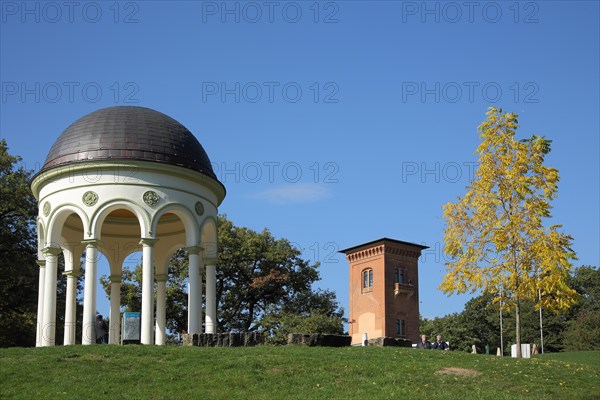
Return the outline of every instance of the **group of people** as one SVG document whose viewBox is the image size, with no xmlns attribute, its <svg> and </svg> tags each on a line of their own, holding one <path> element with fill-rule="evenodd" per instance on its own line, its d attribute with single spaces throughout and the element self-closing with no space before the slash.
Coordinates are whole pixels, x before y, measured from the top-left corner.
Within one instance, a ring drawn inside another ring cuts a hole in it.
<svg viewBox="0 0 600 400">
<path fill-rule="evenodd" d="M 420 340 L 417 344 L 417 348 L 424 349 L 447 350 L 449 350 L 449 346 L 446 342 L 442 340 L 442 336 L 441 335 L 437 335 L 436 337 L 436 341 L 431 343 L 427 341 L 427 337 L 426 335 L 422 335 Z"/>
</svg>

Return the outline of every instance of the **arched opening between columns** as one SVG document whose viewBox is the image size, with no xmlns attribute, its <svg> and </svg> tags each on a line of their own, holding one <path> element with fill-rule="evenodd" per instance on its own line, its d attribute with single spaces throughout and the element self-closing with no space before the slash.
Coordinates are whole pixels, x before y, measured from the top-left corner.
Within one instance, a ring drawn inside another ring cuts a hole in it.
<svg viewBox="0 0 600 400">
<path fill-rule="evenodd" d="M 107 257 L 99 258 L 96 267 L 96 275 L 100 275 L 100 280 L 93 279 L 96 287 L 99 281 L 105 291 L 105 296 L 98 297 L 98 293 L 92 300 L 96 306 L 94 312 L 98 311 L 104 321 L 108 320 L 101 332 L 96 331 L 96 341 L 107 342 L 111 344 L 119 344 L 121 340 L 121 287 L 124 276 L 124 265 L 132 264 L 125 278 L 132 274 L 140 259 L 141 246 L 140 242 L 143 233 L 148 224 L 144 222 L 143 211 L 129 203 L 117 202 L 111 202 L 100 209 L 93 221 L 94 226 L 93 230 L 98 238 L 97 246 Z M 102 313 L 107 314 L 107 319 Z M 92 317 L 88 315 L 88 320 Z"/>
<path fill-rule="evenodd" d="M 186 208 L 179 204 L 168 204 L 157 211 L 153 218 L 152 229 L 156 234 L 157 241 L 155 245 L 156 259 L 156 306 L 155 343 L 162 346 L 166 343 L 168 333 L 174 334 L 186 330 L 200 333 L 201 325 L 202 306 L 201 301 L 202 287 L 199 258 L 199 231 L 197 223 L 192 213 Z M 171 293 L 187 293 L 187 302 L 182 298 L 167 298 L 167 288 L 169 284 L 181 286 Z M 168 328 L 167 299 L 171 306 L 171 322 Z M 181 324 L 183 313 L 187 314 L 186 325 Z"/>
</svg>

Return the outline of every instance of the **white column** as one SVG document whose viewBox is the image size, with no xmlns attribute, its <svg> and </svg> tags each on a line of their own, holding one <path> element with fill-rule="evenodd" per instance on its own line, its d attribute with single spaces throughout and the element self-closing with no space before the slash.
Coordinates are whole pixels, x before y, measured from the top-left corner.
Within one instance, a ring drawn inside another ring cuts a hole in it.
<svg viewBox="0 0 600 400">
<path fill-rule="evenodd" d="M 71 270 L 67 271 L 62 274 L 66 276 L 67 282 L 66 294 L 65 313 L 64 341 L 64 345 L 74 345 L 76 341 L 76 299 L 77 279 L 80 272 Z"/>
<path fill-rule="evenodd" d="M 202 281 L 200 273 L 200 248 L 197 246 L 186 247 L 189 260 L 189 279 L 188 302 L 188 334 L 197 334 L 201 333 L 201 301 Z"/>
<path fill-rule="evenodd" d="M 199 301 L 198 312 L 198 333 L 203 333 L 203 327 L 202 320 L 203 322 L 202 305 L 203 285 L 203 281 L 202 277 L 204 276 L 205 272 L 204 265 L 203 267 L 202 261 L 202 257 L 200 257 L 199 260 L 200 264 L 199 269 L 199 276 L 200 276 L 199 280 L 198 297 Z"/>
<path fill-rule="evenodd" d="M 166 339 L 166 282 L 169 276 L 165 275 L 156 275 L 156 332 L 155 345 L 165 345 Z"/>
<path fill-rule="evenodd" d="M 188 295 L 188 303 L 187 312 L 188 330 L 188 334 L 189 332 L 189 326 L 191 318 L 190 308 L 189 306 L 190 302 L 189 298 L 190 294 L 190 287 L 189 278 L 186 286 Z"/>
<path fill-rule="evenodd" d="M 154 283 L 153 252 L 153 246 L 157 239 L 151 239 L 145 238 L 140 240 L 140 243 L 143 247 L 142 286 L 142 303 L 141 326 L 141 344 L 153 344 L 154 310 L 154 302 L 153 289 Z"/>
<path fill-rule="evenodd" d="M 43 250 L 46 261 L 46 270 L 44 280 L 44 288 L 43 321 L 41 332 L 41 346 L 55 346 L 56 310 L 56 296 L 58 255 L 61 251 L 61 249 L 56 247 L 48 247 Z"/>
<path fill-rule="evenodd" d="M 122 277 L 119 275 L 111 275 L 109 278 L 111 282 L 110 285 L 110 315 L 109 319 L 110 323 L 109 330 L 109 337 L 108 344 L 120 344 L 120 323 L 121 319 L 120 310 L 121 300 L 120 296 Z"/>
<path fill-rule="evenodd" d="M 96 343 L 95 326 L 95 318 L 96 314 L 95 301 L 95 293 L 97 270 L 97 240 L 89 240 L 81 242 L 86 245 L 85 275 L 84 292 L 83 322 L 82 323 L 82 345 L 88 345 Z"/>
<path fill-rule="evenodd" d="M 217 321 L 216 316 L 216 271 L 215 260 L 206 260 L 206 318 L 205 323 L 206 333 L 216 333 L 216 325 Z"/>
<path fill-rule="evenodd" d="M 40 267 L 39 271 L 38 296 L 37 321 L 36 332 L 36 347 L 40 347 L 41 345 L 43 318 L 44 297 L 45 277 L 45 268 L 46 260 L 38 260 L 37 263 Z"/>
</svg>

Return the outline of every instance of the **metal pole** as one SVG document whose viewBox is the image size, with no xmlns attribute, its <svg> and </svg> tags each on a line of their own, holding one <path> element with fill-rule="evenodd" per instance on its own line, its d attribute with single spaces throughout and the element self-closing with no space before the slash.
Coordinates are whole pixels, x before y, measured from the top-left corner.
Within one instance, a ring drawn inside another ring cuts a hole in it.
<svg viewBox="0 0 600 400">
<path fill-rule="evenodd" d="M 538 289 L 538 292 L 540 304 L 539 312 L 540 326 L 541 349 L 541 354 L 545 353 L 544 352 L 544 346 L 543 327 L 542 307 L 541 302 L 541 289 Z"/>
<path fill-rule="evenodd" d="M 501 352 L 502 356 L 504 356 L 503 334 L 503 322 L 502 303 L 502 297 L 503 293 L 502 291 L 502 287 L 501 285 L 500 292 L 500 338 L 501 344 L 500 342 Z"/>
</svg>

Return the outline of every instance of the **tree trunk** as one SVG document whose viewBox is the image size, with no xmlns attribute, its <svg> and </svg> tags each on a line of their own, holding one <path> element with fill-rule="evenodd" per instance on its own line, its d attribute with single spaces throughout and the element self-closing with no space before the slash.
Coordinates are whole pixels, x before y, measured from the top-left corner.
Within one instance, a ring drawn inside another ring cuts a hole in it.
<svg viewBox="0 0 600 400">
<path fill-rule="evenodd" d="M 518 358 L 522 358 L 521 345 L 521 341 L 520 320 L 520 301 L 517 297 L 517 299 L 515 307 L 515 314 L 516 336 L 516 357 Z"/>
<path fill-rule="evenodd" d="M 254 304 L 255 303 L 251 304 L 249 308 L 248 317 L 247 321 L 245 325 L 245 332 L 249 332 L 250 327 L 252 324 L 254 317 Z"/>
</svg>

